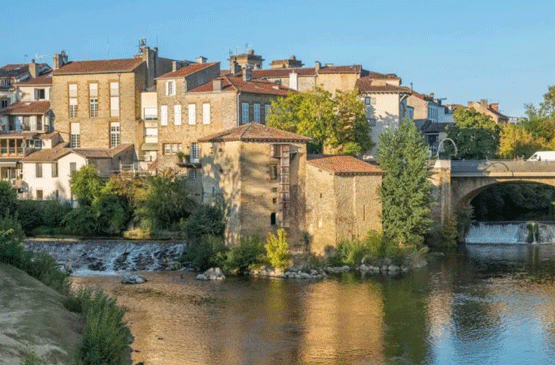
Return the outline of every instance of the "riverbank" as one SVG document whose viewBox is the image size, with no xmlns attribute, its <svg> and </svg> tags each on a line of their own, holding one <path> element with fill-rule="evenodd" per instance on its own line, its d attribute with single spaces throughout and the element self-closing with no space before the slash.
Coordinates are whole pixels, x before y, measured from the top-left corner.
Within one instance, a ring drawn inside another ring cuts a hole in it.
<svg viewBox="0 0 555 365">
<path fill-rule="evenodd" d="M 64 296 L 21 271 L 9 265 L 0 263 L 0 365 L 10 365 L 19 364 L 22 360 L 26 351 L 32 351 L 49 364 L 68 364 L 75 354 L 80 340 L 81 319 L 79 314 L 73 313 L 64 308 L 63 304 Z"/>
</svg>

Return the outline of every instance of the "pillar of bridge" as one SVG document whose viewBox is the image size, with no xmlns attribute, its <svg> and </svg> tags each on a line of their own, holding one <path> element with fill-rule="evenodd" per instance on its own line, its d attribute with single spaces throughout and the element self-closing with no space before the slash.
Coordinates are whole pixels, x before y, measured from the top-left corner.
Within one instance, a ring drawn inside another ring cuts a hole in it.
<svg viewBox="0 0 555 365">
<path fill-rule="evenodd" d="M 433 202 L 431 210 L 432 225 L 430 235 L 432 240 L 436 240 L 440 239 L 440 233 L 442 225 L 447 218 L 453 213 L 452 201 L 451 170 L 451 160 L 436 160 L 434 164 L 430 178 L 432 185 L 432 196 Z"/>
</svg>

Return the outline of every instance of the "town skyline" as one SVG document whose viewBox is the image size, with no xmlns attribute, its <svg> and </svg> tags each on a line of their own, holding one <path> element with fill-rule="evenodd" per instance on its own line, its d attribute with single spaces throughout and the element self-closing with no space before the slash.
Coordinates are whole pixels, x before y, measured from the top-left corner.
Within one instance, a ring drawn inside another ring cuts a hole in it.
<svg viewBox="0 0 555 365">
<path fill-rule="evenodd" d="M 479 1 L 455 2 L 429 2 L 424 5 L 407 1 L 331 2 L 305 5 L 284 1 L 280 7 L 255 5 L 244 0 L 231 4 L 217 0 L 204 4 L 169 1 L 158 2 L 155 9 L 146 1 L 113 3 L 103 1 L 87 4 L 75 4 L 68 2 L 46 3 L 39 0 L 6 4 L 8 12 L 23 16 L 3 20 L 6 38 L 25 40 L 11 43 L 0 57 L 0 64 L 25 63 L 32 59 L 51 64 L 53 54 L 66 50 L 70 60 L 85 60 L 126 58 L 138 52 L 139 38 L 146 38 L 149 46 L 158 46 L 162 57 L 192 60 L 201 55 L 212 61 L 221 61 L 221 69 L 228 68 L 229 52 L 242 53 L 249 47 L 265 59 L 263 67 L 268 68 L 271 61 L 294 55 L 310 68 L 316 61 L 338 65 L 361 64 L 366 70 L 396 74 L 402 78 L 403 84 L 421 93 L 433 93 L 447 104 L 464 104 L 484 98 L 500 104 L 500 111 L 508 116 L 522 117 L 527 103 L 539 104 L 548 85 L 555 84 L 555 50 L 549 39 L 555 28 L 548 16 L 555 10 L 555 5 L 544 1 L 530 1 L 524 9 L 513 1 L 484 3 Z"/>
</svg>

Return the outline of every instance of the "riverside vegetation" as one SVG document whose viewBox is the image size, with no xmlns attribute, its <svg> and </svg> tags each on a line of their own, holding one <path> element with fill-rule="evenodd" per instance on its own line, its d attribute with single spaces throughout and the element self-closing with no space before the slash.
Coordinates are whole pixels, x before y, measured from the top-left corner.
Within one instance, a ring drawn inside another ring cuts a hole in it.
<svg viewBox="0 0 555 365">
<path fill-rule="evenodd" d="M 118 306 L 115 299 L 110 298 L 98 289 L 82 289 L 76 292 L 71 291 L 70 272 L 59 269 L 55 261 L 47 253 L 36 253 L 25 250 L 23 242 L 24 232 L 19 223 L 12 217 L 7 216 L 0 220 L 0 262 L 13 266 L 25 272 L 34 278 L 54 289 L 66 297 L 64 305 L 68 310 L 81 314 L 83 323 L 82 336 L 73 363 L 79 365 L 121 365 L 123 360 L 129 356 L 129 345 L 132 339 L 130 332 L 123 320 L 125 309 Z M 23 364 L 42 364 L 45 363 L 32 352 L 27 352 Z"/>
</svg>

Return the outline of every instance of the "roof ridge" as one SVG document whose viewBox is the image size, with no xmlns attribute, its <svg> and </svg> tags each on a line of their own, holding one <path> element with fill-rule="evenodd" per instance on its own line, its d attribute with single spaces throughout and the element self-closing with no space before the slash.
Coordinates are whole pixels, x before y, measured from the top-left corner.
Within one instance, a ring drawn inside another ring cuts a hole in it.
<svg viewBox="0 0 555 365">
<path fill-rule="evenodd" d="M 230 83 L 231 87 L 237 91 L 239 91 L 239 90 L 231 81 L 228 76 L 222 76 Z"/>
<path fill-rule="evenodd" d="M 241 136 L 240 138 L 242 139 L 247 131 L 249 130 L 252 125 L 252 123 L 245 124 L 247 125 L 247 126 L 243 132 L 242 131 Z"/>
</svg>

